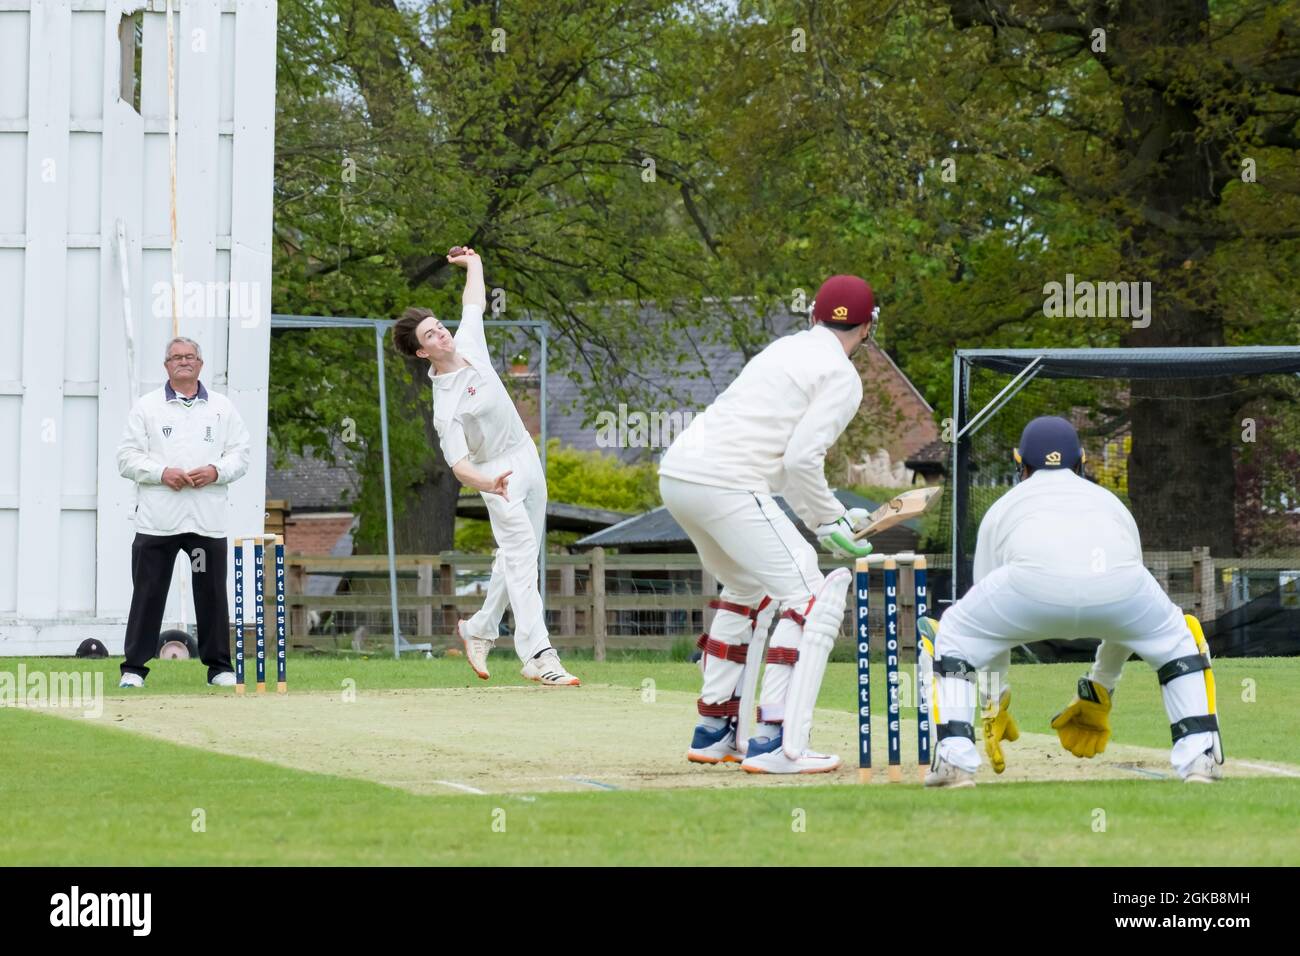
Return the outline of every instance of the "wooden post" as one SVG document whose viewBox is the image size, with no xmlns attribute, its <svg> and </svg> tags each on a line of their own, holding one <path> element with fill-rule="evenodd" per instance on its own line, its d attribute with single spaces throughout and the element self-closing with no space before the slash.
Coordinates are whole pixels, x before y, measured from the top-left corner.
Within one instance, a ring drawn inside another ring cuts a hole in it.
<svg viewBox="0 0 1300 956">
<path fill-rule="evenodd" d="M 565 564 L 560 567 L 560 576 L 561 596 L 569 598 L 576 596 L 576 567 L 572 564 Z M 562 636 L 573 636 L 576 632 L 576 609 L 571 604 L 561 609 L 560 618 Z"/>
<path fill-rule="evenodd" d="M 900 563 L 898 579 L 898 608 L 899 649 L 915 649 L 915 579 L 913 565 Z"/>
<path fill-rule="evenodd" d="M 1213 560 L 1210 556 L 1210 550 L 1207 546 L 1192 548 L 1192 582 L 1194 615 L 1203 623 L 1216 617 L 1216 597 L 1214 567 Z"/>
<path fill-rule="evenodd" d="M 455 575 L 454 566 L 449 563 L 441 563 L 440 568 L 440 594 L 444 596 L 455 594 Z M 457 609 L 455 605 L 443 603 L 442 608 L 442 625 L 445 633 L 450 633 L 454 638 L 456 621 Z"/>
<path fill-rule="evenodd" d="M 417 594 L 422 597 L 428 597 L 429 601 L 422 603 L 418 611 L 418 624 L 417 628 L 419 636 L 429 636 L 433 634 L 433 609 L 432 605 L 433 585 L 433 565 L 431 559 L 420 561 L 417 571 L 418 577 Z"/>
<path fill-rule="evenodd" d="M 1163 553 L 1159 553 L 1152 561 L 1151 572 L 1158 582 L 1163 591 L 1168 595 L 1169 591 L 1169 563 L 1167 555 Z"/>
<path fill-rule="evenodd" d="M 606 585 L 605 574 L 605 550 L 601 547 L 594 547 L 591 552 L 590 592 L 591 596 L 591 625 L 594 657 L 595 661 L 604 661 L 606 657 L 606 646 L 607 626 L 605 592 Z"/>
<path fill-rule="evenodd" d="M 1204 621 L 1213 621 L 1217 616 L 1217 575 L 1213 558 L 1209 546 L 1204 546 L 1203 551 L 1203 575 L 1202 579 L 1203 593 L 1203 611 L 1205 615 Z"/>
<path fill-rule="evenodd" d="M 302 605 L 292 605 L 289 615 L 289 632 L 287 638 L 291 647 L 295 637 L 302 639 L 306 638 L 310 630 L 308 625 L 307 608 Z M 305 593 L 305 572 L 301 563 L 290 563 L 286 577 L 286 596 L 299 596 Z"/>
</svg>

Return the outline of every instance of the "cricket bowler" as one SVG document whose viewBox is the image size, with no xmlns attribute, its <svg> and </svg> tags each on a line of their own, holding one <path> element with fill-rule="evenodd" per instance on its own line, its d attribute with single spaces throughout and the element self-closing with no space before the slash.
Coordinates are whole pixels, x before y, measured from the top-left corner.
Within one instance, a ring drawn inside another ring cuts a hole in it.
<svg viewBox="0 0 1300 956">
<path fill-rule="evenodd" d="M 408 307 L 394 326 L 394 343 L 399 354 L 427 359 L 434 392 L 434 423 L 445 458 L 459 482 L 481 492 L 497 547 L 484 605 L 472 618 L 456 622 L 467 660 L 480 679 L 488 679 L 487 657 L 496 640 L 507 600 L 515 617 L 514 647 L 523 665 L 522 676 L 548 686 L 577 686 L 580 680 L 567 672 L 549 641 L 538 584 L 540 548 L 544 547 L 544 525 L 547 496 L 546 480 L 536 447 L 490 360 L 483 324 L 486 296 L 481 258 L 470 248 L 454 247 L 447 261 L 467 271 L 461 321 L 454 337 L 428 308 Z"/>
</svg>

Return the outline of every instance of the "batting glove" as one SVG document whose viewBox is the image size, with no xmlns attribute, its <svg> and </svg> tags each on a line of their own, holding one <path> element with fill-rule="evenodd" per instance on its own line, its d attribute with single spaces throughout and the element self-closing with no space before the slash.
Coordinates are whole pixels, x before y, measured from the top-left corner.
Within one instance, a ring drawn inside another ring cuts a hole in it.
<svg viewBox="0 0 1300 956">
<path fill-rule="evenodd" d="M 1090 758 L 1104 751 L 1111 734 L 1109 715 L 1111 707 L 1111 694 L 1104 686 L 1083 676 L 1078 683 L 1076 697 L 1067 707 L 1053 718 L 1051 725 L 1057 732 L 1063 747 L 1079 758 Z"/>
<path fill-rule="evenodd" d="M 865 541 L 856 541 L 853 537 L 853 527 L 847 514 L 832 522 L 819 526 L 815 531 L 818 542 L 826 551 L 839 558 L 845 559 L 866 557 L 873 551 L 872 545 Z"/>
<path fill-rule="evenodd" d="M 868 509 L 862 508 L 852 508 L 847 510 L 845 516 L 855 534 L 860 532 L 869 524 L 871 513 Z"/>
</svg>

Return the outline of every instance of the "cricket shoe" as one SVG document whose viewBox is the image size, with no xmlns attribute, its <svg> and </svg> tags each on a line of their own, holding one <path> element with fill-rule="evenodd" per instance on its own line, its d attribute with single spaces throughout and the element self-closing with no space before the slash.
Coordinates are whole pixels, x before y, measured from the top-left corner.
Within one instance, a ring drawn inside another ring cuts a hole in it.
<svg viewBox="0 0 1300 956">
<path fill-rule="evenodd" d="M 839 768 L 841 761 L 838 755 L 829 755 L 806 751 L 797 759 L 791 759 L 783 750 L 782 735 L 778 733 L 775 737 L 755 737 L 748 742 L 747 755 L 741 765 L 742 770 L 750 773 L 769 774 L 802 774 L 831 772 Z"/>
<path fill-rule="evenodd" d="M 924 779 L 924 786 L 931 788 L 967 788 L 976 786 L 973 772 L 964 770 L 950 763 L 941 756 L 937 756 L 935 763 L 927 773 Z"/>
<path fill-rule="evenodd" d="M 234 673 L 230 671 L 223 671 L 213 676 L 208 682 L 209 686 L 220 687 L 232 687 L 236 685 L 236 679 Z"/>
<path fill-rule="evenodd" d="M 702 764 L 739 763 L 745 758 L 736 747 L 734 728 L 729 722 L 717 728 L 700 725 L 696 726 L 693 739 L 687 755 L 688 761 Z"/>
<path fill-rule="evenodd" d="M 131 673 L 126 673 L 122 675 L 118 688 L 142 688 L 144 685 L 144 678 L 137 674 Z"/>
<path fill-rule="evenodd" d="M 1222 771 L 1220 766 L 1209 752 L 1204 752 L 1197 757 L 1182 775 L 1183 783 L 1201 783 L 1208 784 L 1222 779 Z"/>
<path fill-rule="evenodd" d="M 577 686 L 581 683 L 577 677 L 567 672 L 559 659 L 557 652 L 553 648 L 549 648 L 539 655 L 526 662 L 522 669 L 522 674 L 525 678 L 549 686 Z"/>
<path fill-rule="evenodd" d="M 463 644 L 466 658 L 472 668 L 480 679 L 487 680 L 490 676 L 487 667 L 487 658 L 488 654 L 495 644 L 494 640 L 477 637 L 466 637 L 464 630 L 465 620 L 457 620 L 457 633 Z"/>
</svg>

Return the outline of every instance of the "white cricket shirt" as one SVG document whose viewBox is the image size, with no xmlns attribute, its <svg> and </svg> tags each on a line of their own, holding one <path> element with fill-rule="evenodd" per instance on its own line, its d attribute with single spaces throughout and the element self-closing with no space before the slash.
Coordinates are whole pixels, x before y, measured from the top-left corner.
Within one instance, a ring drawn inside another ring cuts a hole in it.
<svg viewBox="0 0 1300 956">
<path fill-rule="evenodd" d="M 1065 469 L 1039 469 L 1006 493 L 989 508 L 979 527 L 972 578 L 977 583 L 997 567 L 1012 566 L 1012 587 L 1049 602 L 1098 604 L 1121 600 L 1134 594 L 1141 578 L 1132 569 L 1143 568 L 1141 541 L 1135 521 L 1120 499 L 1107 489 Z"/>
<path fill-rule="evenodd" d="M 675 439 L 661 460 L 659 474 L 698 484 L 770 494 L 781 494 L 804 523 L 812 529 L 841 517 L 846 510 L 830 491 L 824 473 L 824 456 L 862 405 L 861 377 L 833 331 L 819 326 L 775 340 L 748 363 L 730 386 Z"/>
<path fill-rule="evenodd" d="M 434 423 L 447 464 L 454 465 L 467 456 L 474 465 L 497 459 L 521 443 L 531 439 L 507 390 L 492 366 L 485 338 L 482 306 L 465 304 L 462 309 L 462 319 L 454 337 L 457 352 L 471 364 L 444 375 L 437 375 L 431 365 L 428 374 L 434 386 Z"/>
</svg>

